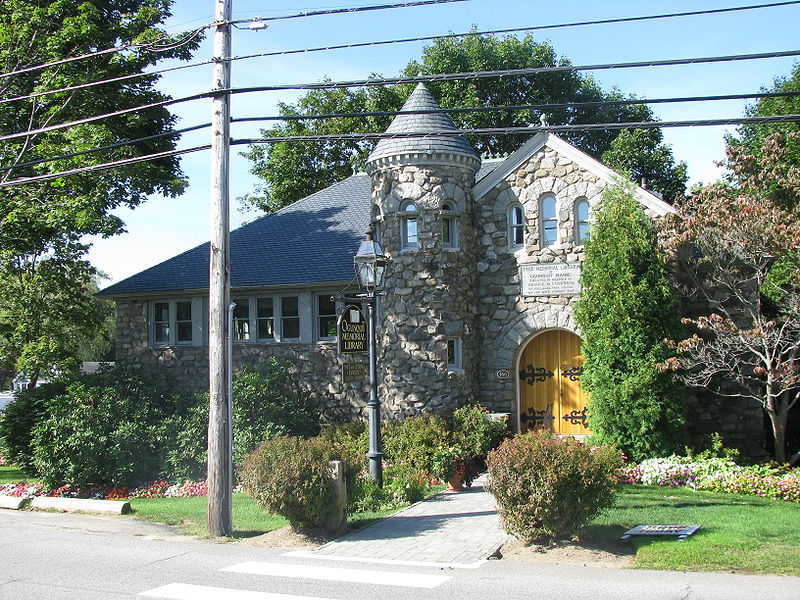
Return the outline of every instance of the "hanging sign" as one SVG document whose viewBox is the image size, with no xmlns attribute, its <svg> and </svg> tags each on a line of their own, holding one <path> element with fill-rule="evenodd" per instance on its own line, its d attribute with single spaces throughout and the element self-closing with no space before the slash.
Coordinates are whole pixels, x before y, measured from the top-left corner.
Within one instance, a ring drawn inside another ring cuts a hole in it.
<svg viewBox="0 0 800 600">
<path fill-rule="evenodd" d="M 367 322 L 360 306 L 353 304 L 345 306 L 343 311 L 339 317 L 337 325 L 338 347 L 339 353 L 346 354 L 357 354 L 368 353 L 368 345 Z"/>
<path fill-rule="evenodd" d="M 342 364 L 342 377 L 344 383 L 362 382 L 367 379 L 366 365 L 361 362 L 349 362 Z"/>
</svg>

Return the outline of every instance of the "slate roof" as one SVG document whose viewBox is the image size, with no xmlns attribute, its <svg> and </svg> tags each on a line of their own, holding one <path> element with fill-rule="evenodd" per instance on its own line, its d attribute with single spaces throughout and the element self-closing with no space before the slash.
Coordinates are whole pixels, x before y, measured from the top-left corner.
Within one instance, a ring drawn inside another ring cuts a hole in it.
<svg viewBox="0 0 800 600">
<path fill-rule="evenodd" d="M 462 136 L 428 136 L 424 137 L 400 138 L 384 138 L 379 141 L 368 159 L 368 163 L 394 155 L 410 153 L 450 153 L 479 158 L 471 144 Z M 438 113 L 397 115 L 385 133 L 419 133 L 443 131 L 458 131 L 458 129 L 445 112 Z M 411 94 L 400 111 L 442 110 L 439 104 L 421 82 Z"/>
<path fill-rule="evenodd" d="M 231 232 L 231 287 L 287 286 L 349 280 L 354 276 L 353 259 L 369 225 L 371 204 L 371 179 L 365 174 L 357 174 Z M 106 288 L 98 293 L 111 296 L 118 295 L 208 289 L 209 280 L 210 244 L 205 243 Z M 498 167 L 502 161 L 490 161 L 482 166 L 475 180 L 479 181 Z"/>
<path fill-rule="evenodd" d="M 296 202 L 282 209 L 232 231 L 230 241 L 231 263 L 231 287 L 291 285 L 351 280 L 354 275 L 353 259 L 369 225 L 370 215 L 370 177 L 363 174 L 353 176 Z M 99 294 L 106 295 L 208 289 L 210 243 L 205 243 L 104 289 Z"/>
</svg>

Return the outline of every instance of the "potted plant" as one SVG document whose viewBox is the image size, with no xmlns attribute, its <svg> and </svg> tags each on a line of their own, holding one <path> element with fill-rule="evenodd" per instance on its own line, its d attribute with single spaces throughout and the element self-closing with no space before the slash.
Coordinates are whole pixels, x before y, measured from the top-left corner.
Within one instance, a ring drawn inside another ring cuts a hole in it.
<svg viewBox="0 0 800 600">
<path fill-rule="evenodd" d="M 458 491 L 463 490 L 464 485 L 470 486 L 471 482 L 471 477 L 467 482 L 467 473 L 466 462 L 463 451 L 459 448 L 454 446 L 440 448 L 436 451 L 431 459 L 431 474 L 444 482 L 448 482 L 448 490 L 453 491 Z"/>
</svg>

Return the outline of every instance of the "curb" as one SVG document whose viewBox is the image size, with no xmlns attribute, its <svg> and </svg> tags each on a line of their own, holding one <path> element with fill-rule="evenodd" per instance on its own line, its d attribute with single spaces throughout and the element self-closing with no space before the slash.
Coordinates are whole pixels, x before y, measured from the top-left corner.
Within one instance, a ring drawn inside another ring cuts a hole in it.
<svg viewBox="0 0 800 600">
<path fill-rule="evenodd" d="M 130 502 L 126 501 L 82 499 L 74 498 L 60 498 L 40 496 L 34 498 L 31 502 L 30 508 L 34 509 L 53 510 L 68 512 L 86 512 L 116 514 L 120 515 L 129 513 L 131 510 Z"/>
<path fill-rule="evenodd" d="M 0 508 L 14 510 L 19 510 L 31 499 L 23 497 L 9 496 L 2 495 L 0 498 Z"/>
</svg>

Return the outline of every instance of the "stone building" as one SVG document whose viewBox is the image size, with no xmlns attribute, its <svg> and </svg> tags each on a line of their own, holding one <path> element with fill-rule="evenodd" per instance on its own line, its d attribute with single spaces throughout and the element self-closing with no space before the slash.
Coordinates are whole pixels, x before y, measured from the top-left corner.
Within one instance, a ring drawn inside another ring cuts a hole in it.
<svg viewBox="0 0 800 600">
<path fill-rule="evenodd" d="M 331 297 L 354 285 L 353 257 L 367 229 L 372 226 L 389 259 L 385 289 L 379 311 L 379 394 L 386 417 L 447 411 L 476 400 L 494 412 L 509 413 L 515 428 L 545 427 L 571 435 L 586 434 L 586 403 L 581 387 L 580 334 L 572 315 L 580 289 L 578 280 L 592 209 L 619 175 L 553 134 L 538 133 L 507 159 L 482 160 L 444 112 L 399 114 L 369 157 L 366 174 L 358 174 L 231 232 L 231 275 L 235 366 L 262 362 L 272 355 L 290 361 L 302 384 L 320 402 L 329 421 L 365 418 L 367 382 L 344 383 L 341 365 L 366 357 L 338 354 L 335 336 L 339 306 Z M 207 299 L 209 247 L 206 243 L 103 290 L 117 301 L 117 358 L 166 370 L 180 388 L 199 391 L 207 389 Z M 761 428 L 760 410 L 745 406 L 730 410 L 704 409 L 691 422 L 705 422 L 710 430 L 725 428 L 745 446 Z M 636 187 L 635 196 L 648 214 L 657 219 L 673 209 L 649 191 Z M 442 110 L 421 83 L 404 104 L 403 111 Z"/>
</svg>

